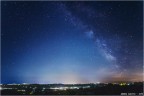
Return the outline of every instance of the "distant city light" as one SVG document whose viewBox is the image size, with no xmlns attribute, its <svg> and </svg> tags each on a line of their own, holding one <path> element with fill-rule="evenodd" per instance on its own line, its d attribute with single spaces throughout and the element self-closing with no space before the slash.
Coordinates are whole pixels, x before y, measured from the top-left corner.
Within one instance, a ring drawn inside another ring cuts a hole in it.
<svg viewBox="0 0 144 96">
<path fill-rule="evenodd" d="M 96 84 L 100 84 L 100 82 L 96 82 Z"/>
<path fill-rule="evenodd" d="M 18 91 L 25 92 L 25 90 L 16 90 Z"/>
<path fill-rule="evenodd" d="M 6 84 L 9 85 L 19 85 L 15 83 L 11 84 Z"/>
<path fill-rule="evenodd" d="M 2 87 L 0 87 L 0 90 L 2 90 Z"/>
<path fill-rule="evenodd" d="M 120 86 L 125 86 L 127 84 L 125 83 L 120 83 Z"/>
<path fill-rule="evenodd" d="M 61 90 L 74 89 L 78 89 L 80 88 L 75 86 L 73 87 L 59 87 L 49 88 L 52 89 L 57 90 Z M 85 88 L 89 88 L 91 86 L 84 86 L 86 87 L 82 87 Z"/>
<path fill-rule="evenodd" d="M 27 83 L 23 83 L 21 84 L 28 85 L 28 83 Z"/>
</svg>

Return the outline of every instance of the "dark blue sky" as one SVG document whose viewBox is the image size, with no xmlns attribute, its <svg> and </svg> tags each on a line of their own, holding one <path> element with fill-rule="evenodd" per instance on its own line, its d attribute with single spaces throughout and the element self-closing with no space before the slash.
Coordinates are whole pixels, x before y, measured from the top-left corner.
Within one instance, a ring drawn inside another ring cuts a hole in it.
<svg viewBox="0 0 144 96">
<path fill-rule="evenodd" d="M 2 83 L 24 83 L 22 82 L 31 83 L 91 83 L 102 82 L 125 81 L 141 81 L 143 78 L 143 10 L 143 2 L 102 2 L 98 1 L 92 2 L 52 2 L 48 1 L 38 2 L 33 2 L 23 1 L 19 2 L 1 1 L 1 21 L 2 27 L 1 32 L 2 50 L 2 60 L 1 64 L 2 70 Z"/>
</svg>

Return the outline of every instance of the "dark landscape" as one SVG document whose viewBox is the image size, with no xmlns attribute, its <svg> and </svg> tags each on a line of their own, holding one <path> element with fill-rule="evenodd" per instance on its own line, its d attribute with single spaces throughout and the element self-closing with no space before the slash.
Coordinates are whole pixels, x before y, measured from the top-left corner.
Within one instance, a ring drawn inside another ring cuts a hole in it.
<svg viewBox="0 0 144 96">
<path fill-rule="evenodd" d="M 1 91 L 2 95 L 143 95 L 143 83 L 141 82 L 136 82 L 132 83 L 106 83 L 92 84 L 94 83 L 88 84 L 5 84 L 1 85 Z"/>
</svg>

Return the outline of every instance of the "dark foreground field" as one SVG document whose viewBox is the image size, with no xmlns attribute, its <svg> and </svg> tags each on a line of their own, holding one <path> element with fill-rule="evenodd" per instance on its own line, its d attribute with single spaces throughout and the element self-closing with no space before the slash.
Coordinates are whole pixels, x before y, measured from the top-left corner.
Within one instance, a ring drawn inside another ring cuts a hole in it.
<svg viewBox="0 0 144 96">
<path fill-rule="evenodd" d="M 93 84 L 73 84 L 69 85 L 61 84 L 47 84 L 43 85 L 35 84 L 27 84 L 9 85 L 2 85 L 1 88 L 2 86 L 1 94 L 4 95 L 142 95 L 143 93 L 143 83 L 141 82 L 142 83 L 125 84 Z"/>
</svg>

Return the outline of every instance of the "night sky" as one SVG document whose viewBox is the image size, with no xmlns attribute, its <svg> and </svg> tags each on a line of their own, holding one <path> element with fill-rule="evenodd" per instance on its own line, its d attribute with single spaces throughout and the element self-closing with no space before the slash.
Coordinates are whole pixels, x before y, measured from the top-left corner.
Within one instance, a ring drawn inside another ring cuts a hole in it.
<svg viewBox="0 0 144 96">
<path fill-rule="evenodd" d="M 55 2 L 45 1 L 41 2 L 35 1 L 24 1 L 18 2 L 2 1 L 1 4 L 1 60 L 1 66 L 2 70 L 1 73 L 2 83 L 60 83 L 89 83 L 104 82 L 127 81 L 143 81 L 143 1 L 120 1 L 116 2 L 112 1 L 94 1 L 88 2 L 84 1 L 80 2 L 76 1 L 70 2 Z"/>
</svg>

